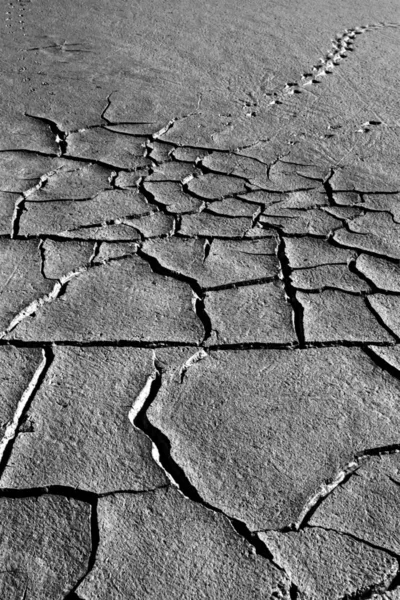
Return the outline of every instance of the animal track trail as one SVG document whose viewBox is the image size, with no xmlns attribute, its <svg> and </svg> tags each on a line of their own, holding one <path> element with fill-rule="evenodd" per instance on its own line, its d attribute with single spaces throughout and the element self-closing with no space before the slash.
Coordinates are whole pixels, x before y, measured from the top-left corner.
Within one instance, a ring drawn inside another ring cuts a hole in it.
<svg viewBox="0 0 400 600">
<path fill-rule="evenodd" d="M 400 23 L 376 23 L 346 29 L 343 33 L 336 35 L 331 42 L 331 48 L 309 69 L 301 74 L 300 80 L 293 82 L 287 82 L 283 88 L 278 91 L 267 92 L 263 94 L 267 97 L 271 97 L 270 105 L 281 104 L 288 98 L 296 94 L 300 94 L 306 89 L 316 85 L 321 84 L 323 78 L 333 73 L 334 69 L 341 64 L 342 61 L 347 59 L 355 49 L 355 41 L 357 36 L 367 32 L 389 27 L 400 27 Z"/>
</svg>

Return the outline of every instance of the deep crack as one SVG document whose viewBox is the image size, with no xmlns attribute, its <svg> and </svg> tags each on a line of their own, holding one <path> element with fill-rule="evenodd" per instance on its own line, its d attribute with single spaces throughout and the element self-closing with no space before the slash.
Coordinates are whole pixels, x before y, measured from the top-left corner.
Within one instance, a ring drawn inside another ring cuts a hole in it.
<svg viewBox="0 0 400 600">
<path fill-rule="evenodd" d="M 154 459 L 163 470 L 170 481 L 182 494 L 185 498 L 227 518 L 236 533 L 253 547 L 258 555 L 273 563 L 281 572 L 283 569 L 274 562 L 272 554 L 258 536 L 256 532 L 251 532 L 245 523 L 237 519 L 228 516 L 221 510 L 211 505 L 202 498 L 193 484 L 189 480 L 184 471 L 172 456 L 171 443 L 167 436 L 150 422 L 147 416 L 147 411 L 155 400 L 161 388 L 163 373 L 162 369 L 157 363 L 156 355 L 154 353 L 154 371 L 147 379 L 145 385 L 134 402 L 129 415 L 129 419 L 133 426 L 147 436 L 152 444 L 152 454 Z M 185 381 L 181 373 L 181 384 Z M 186 362 L 186 370 L 191 366 Z M 191 365 L 198 361 L 193 360 Z"/>
<path fill-rule="evenodd" d="M 304 326 L 303 322 L 304 312 L 304 308 L 298 300 L 296 294 L 296 289 L 292 286 L 291 275 L 292 269 L 291 269 L 288 258 L 285 251 L 285 241 L 283 236 L 280 232 L 279 237 L 279 241 L 277 249 L 277 255 L 281 270 L 283 283 L 287 298 L 292 308 L 293 323 L 298 342 L 300 348 L 304 348 L 305 346 Z"/>
<path fill-rule="evenodd" d="M 25 417 L 35 395 L 45 377 L 53 358 L 53 353 L 50 347 L 42 348 L 42 361 L 38 366 L 31 380 L 22 395 L 18 403 L 11 421 L 7 425 L 4 432 L 3 437 L 0 443 L 0 480 L 4 470 L 7 466 L 15 440 L 18 434 L 19 428 Z"/>
</svg>

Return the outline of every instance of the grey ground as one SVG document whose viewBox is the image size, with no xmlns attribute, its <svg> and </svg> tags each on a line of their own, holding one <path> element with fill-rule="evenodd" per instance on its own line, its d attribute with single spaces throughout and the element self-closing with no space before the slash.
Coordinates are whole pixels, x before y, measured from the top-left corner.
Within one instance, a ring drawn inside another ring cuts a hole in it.
<svg viewBox="0 0 400 600">
<path fill-rule="evenodd" d="M 0 598 L 6 600 L 240 600 L 400 600 L 400 244 L 399 109 L 400 11 L 397 1 L 227 2 L 150 1 L 12 0 L 1 4 L 0 242 Z"/>
</svg>

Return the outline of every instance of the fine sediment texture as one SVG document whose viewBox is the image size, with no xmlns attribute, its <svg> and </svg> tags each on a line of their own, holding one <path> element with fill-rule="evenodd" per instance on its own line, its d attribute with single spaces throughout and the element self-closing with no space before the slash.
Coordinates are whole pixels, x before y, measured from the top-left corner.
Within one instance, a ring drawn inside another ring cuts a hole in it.
<svg viewBox="0 0 400 600">
<path fill-rule="evenodd" d="M 400 433 L 400 203 L 398 97 L 400 11 L 390 1 L 344 4 L 339 9 L 326 1 L 287 6 L 269 2 L 195 4 L 157 1 L 151 4 L 17 0 L 4 5 L 1 32 L 4 80 L 0 143 L 0 597 L 9 600 L 113 600 L 144 599 L 399 600 L 400 596 Z"/>
</svg>

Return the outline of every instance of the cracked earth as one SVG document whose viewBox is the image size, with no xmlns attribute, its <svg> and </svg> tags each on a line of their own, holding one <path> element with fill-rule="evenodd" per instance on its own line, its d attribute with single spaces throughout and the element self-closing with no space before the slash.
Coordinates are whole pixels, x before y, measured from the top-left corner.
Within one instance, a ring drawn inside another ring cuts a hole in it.
<svg viewBox="0 0 400 600">
<path fill-rule="evenodd" d="M 106 3 L 17 0 L 2 3 L 2 68 L 4 80 L 0 134 L 0 598 L 5 600 L 246 599 L 297 600 L 400 600 L 400 271 L 399 84 L 400 12 L 395 3 L 308 2 L 300 7 L 253 1 L 243 6 L 221 1 L 197 6 L 183 2 Z"/>
</svg>

